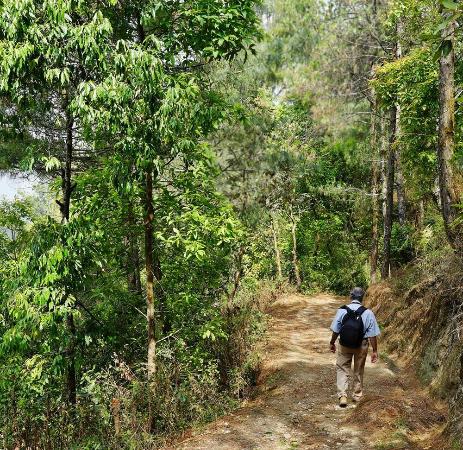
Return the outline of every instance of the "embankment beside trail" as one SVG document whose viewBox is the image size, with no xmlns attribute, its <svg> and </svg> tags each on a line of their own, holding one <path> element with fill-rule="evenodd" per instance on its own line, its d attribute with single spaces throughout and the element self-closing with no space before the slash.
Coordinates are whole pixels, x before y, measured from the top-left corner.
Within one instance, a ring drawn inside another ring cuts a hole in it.
<svg viewBox="0 0 463 450">
<path fill-rule="evenodd" d="M 463 449 L 463 322 L 463 269 L 461 261 L 449 256 L 426 266 L 415 264 L 389 282 L 382 282 L 371 286 L 367 293 L 366 303 L 375 311 L 382 328 L 382 342 L 388 354 L 395 355 L 403 368 L 414 371 L 432 396 L 448 403 L 449 407 L 449 420 L 441 438 L 449 442 L 448 448 Z"/>
</svg>

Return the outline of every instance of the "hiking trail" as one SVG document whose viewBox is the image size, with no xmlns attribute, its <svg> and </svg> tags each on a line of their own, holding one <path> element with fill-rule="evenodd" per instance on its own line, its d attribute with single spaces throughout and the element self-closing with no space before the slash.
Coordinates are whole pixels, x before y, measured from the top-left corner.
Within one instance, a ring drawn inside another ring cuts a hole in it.
<svg viewBox="0 0 463 450">
<path fill-rule="evenodd" d="M 267 341 L 263 353 L 264 357 L 259 383 L 259 389 L 254 399 L 248 401 L 235 411 L 198 430 L 189 431 L 178 443 L 166 448 L 180 450 L 278 450 L 301 449 L 335 449 L 352 450 L 382 448 L 429 448 L 424 441 L 439 427 L 443 420 L 442 412 L 432 406 L 424 404 L 427 414 L 414 430 L 417 436 L 412 445 L 406 430 L 402 430 L 405 436 L 391 437 L 386 445 L 393 445 L 396 438 L 397 446 L 378 446 L 371 441 L 373 435 L 377 436 L 382 432 L 381 428 L 404 419 L 397 415 L 399 410 L 398 401 L 415 419 L 419 417 L 426 394 L 418 387 L 412 389 L 405 385 L 400 374 L 400 370 L 381 358 L 381 340 L 379 341 L 380 361 L 374 365 L 370 363 L 371 348 L 366 365 L 364 389 L 365 397 L 358 407 L 353 406 L 350 397 L 348 409 L 338 407 L 335 383 L 335 355 L 329 352 L 328 345 L 330 334 L 329 326 L 337 308 L 346 300 L 319 293 L 313 296 L 285 295 L 273 304 L 270 313 L 272 318 Z"/>
</svg>

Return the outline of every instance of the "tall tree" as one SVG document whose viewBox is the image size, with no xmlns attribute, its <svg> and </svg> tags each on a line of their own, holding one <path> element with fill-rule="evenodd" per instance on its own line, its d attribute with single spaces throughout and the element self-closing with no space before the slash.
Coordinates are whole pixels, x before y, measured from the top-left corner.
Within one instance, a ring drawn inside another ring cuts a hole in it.
<svg viewBox="0 0 463 450">
<path fill-rule="evenodd" d="M 150 385 L 150 413 L 149 428 L 153 429 L 153 412 L 154 379 L 156 372 L 156 340 L 159 333 L 157 323 L 164 307 L 156 296 L 155 283 L 159 283 L 162 270 L 157 249 L 163 245 L 155 240 L 154 231 L 161 221 L 155 218 L 154 193 L 160 190 L 164 183 L 173 184 L 171 167 L 186 171 L 194 170 L 198 140 L 212 130 L 224 114 L 219 107 L 220 102 L 210 91 L 203 68 L 208 62 L 221 59 L 232 59 L 240 52 L 249 50 L 258 34 L 257 19 L 254 0 L 240 1 L 224 3 L 178 1 L 162 3 L 148 2 L 134 7 L 124 4 L 127 23 L 126 38 L 119 40 L 108 56 L 105 78 L 99 83 L 83 83 L 80 88 L 79 110 L 86 114 L 85 125 L 87 139 L 96 142 L 114 142 L 114 148 L 119 156 L 120 170 L 127 173 L 135 168 L 137 175 L 132 183 L 141 184 L 143 195 L 145 253 L 147 328 L 147 378 Z"/>
<path fill-rule="evenodd" d="M 52 5 L 47 2 L 42 4 L 31 2 L 23 7 L 14 2 L 5 2 L 2 6 L 2 37 L 1 58 L 4 63 L 1 70 L 1 86 L 4 102 L 4 116 L 8 124 L 15 124 L 13 134 L 9 136 L 9 143 L 23 142 L 28 150 L 22 157 L 12 159 L 20 162 L 16 169 L 24 167 L 24 162 L 29 160 L 29 168 L 50 177 L 59 177 L 61 182 L 61 199 L 57 201 L 60 208 L 62 225 L 66 226 L 70 222 L 71 198 L 74 190 L 73 173 L 95 160 L 90 149 L 79 136 L 79 117 L 75 116 L 73 106 L 76 96 L 76 88 L 82 81 L 91 79 L 98 75 L 96 68 L 102 60 L 111 30 L 109 21 L 104 18 L 100 9 L 91 4 L 84 7 L 63 3 Z M 77 384 L 75 363 L 76 339 L 73 305 L 69 300 L 73 294 L 70 287 L 64 287 L 62 302 L 70 306 L 66 320 L 69 332 L 67 384 L 69 402 L 75 406 Z"/>
<path fill-rule="evenodd" d="M 394 198 L 394 183 L 395 177 L 396 155 L 394 147 L 396 140 L 396 125 L 397 111 L 395 106 L 390 108 L 389 127 L 389 144 L 387 153 L 386 168 L 386 181 L 385 204 L 384 226 L 383 243 L 383 257 L 381 273 L 382 278 L 385 279 L 389 277 L 390 273 L 391 242 L 393 218 Z"/>
<path fill-rule="evenodd" d="M 280 281 L 282 280 L 283 276 L 281 260 L 281 254 L 279 246 L 279 239 L 278 224 L 276 214 L 271 214 L 271 225 L 273 242 L 275 255 L 275 262 L 277 275 L 277 279 Z"/>
<path fill-rule="evenodd" d="M 463 238 L 461 226 L 456 220 L 459 214 L 459 209 L 457 205 L 460 201 L 460 195 L 455 182 L 452 165 L 455 145 L 455 29 L 455 20 L 451 18 L 452 12 L 443 10 L 443 19 L 446 24 L 442 31 L 441 54 L 439 60 L 439 120 L 438 133 L 439 137 L 437 150 L 440 200 L 441 211 L 449 244 L 460 253 L 463 249 Z"/>
<path fill-rule="evenodd" d="M 397 141 L 395 146 L 396 158 L 396 180 L 395 180 L 397 196 L 397 207 L 398 221 L 400 225 L 404 225 L 406 220 L 406 205 L 405 182 L 403 171 L 402 150 L 400 141 L 401 135 L 401 105 L 397 99 L 396 112 L 396 119 L 395 132 Z M 396 32 L 395 59 L 400 60 L 403 55 L 403 47 L 402 42 L 404 30 L 402 19 L 400 17 L 397 19 Z"/>
<path fill-rule="evenodd" d="M 297 220 L 294 214 L 292 206 L 291 205 L 289 214 L 291 226 L 292 248 L 292 262 L 294 274 L 295 281 L 297 290 L 300 291 L 302 286 L 302 279 L 299 266 L 298 250 L 297 239 Z"/>
<path fill-rule="evenodd" d="M 370 259 L 370 279 L 373 284 L 377 279 L 377 275 L 379 252 L 379 227 L 381 214 L 380 211 L 380 198 L 381 194 L 380 183 L 380 150 L 378 136 L 378 110 L 376 95 L 374 88 L 371 88 L 369 97 L 370 109 L 370 136 L 371 160 L 371 185 L 372 229 Z M 371 21 L 373 30 L 370 34 L 371 50 L 371 66 L 370 70 L 371 78 L 374 78 L 374 67 L 377 62 L 378 54 L 376 43 L 377 37 L 375 34 L 379 28 L 378 19 L 378 4 L 377 0 L 373 0 L 372 5 L 372 17 Z"/>
<path fill-rule="evenodd" d="M 376 98 L 373 90 L 372 106 L 370 131 L 370 142 L 372 159 L 371 166 L 371 178 L 372 218 L 372 233 L 370 257 L 370 278 L 372 283 L 377 282 L 377 276 L 379 249 L 379 229 L 381 213 L 381 207 L 380 198 L 381 194 L 380 183 L 380 172 L 379 168 L 380 160 L 380 154 L 378 142 L 378 109 L 376 106 Z"/>
<path fill-rule="evenodd" d="M 399 205 L 399 215 L 403 223 L 405 219 L 405 199 L 403 178 L 400 157 L 399 159 L 400 151 L 398 148 L 398 137 L 400 130 L 401 107 L 398 98 L 396 98 L 390 112 L 389 144 L 387 162 L 385 214 L 384 219 L 383 250 L 383 258 L 381 274 L 382 278 L 388 278 L 390 274 L 391 256 L 391 243 L 393 220 L 394 198 L 394 189 L 397 188 L 397 194 Z M 401 18 L 397 18 L 394 52 L 394 60 L 399 60 L 402 56 L 402 49 L 401 36 L 403 32 Z"/>
</svg>

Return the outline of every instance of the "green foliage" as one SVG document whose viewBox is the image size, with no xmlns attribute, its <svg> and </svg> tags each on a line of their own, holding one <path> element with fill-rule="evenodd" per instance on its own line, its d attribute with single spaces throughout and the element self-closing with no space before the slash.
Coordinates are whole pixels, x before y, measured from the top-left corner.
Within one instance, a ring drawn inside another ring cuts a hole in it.
<svg viewBox="0 0 463 450">
<path fill-rule="evenodd" d="M 423 0 L 381 2 L 376 12 L 371 2 L 319 1 L 189 0 L 132 2 L 6 1 L 0 5 L 0 170 L 38 175 L 60 201 L 61 222 L 47 197 L 0 202 L 0 434 L 4 448 L 157 448 L 170 433 L 216 418 L 249 394 L 258 375 L 260 356 L 254 349 L 265 333 L 265 311 L 280 288 L 292 283 L 305 292 L 328 290 L 343 295 L 354 285 L 367 286 L 372 221 L 371 166 L 385 161 L 388 138 L 386 110 L 400 104 L 400 132 L 394 144 L 399 151 L 407 200 L 406 223 L 392 227 L 393 270 L 426 253 L 438 253 L 443 227 L 435 200 L 438 99 L 438 65 L 432 56 L 446 48 L 438 2 Z M 154 276 L 156 361 L 157 373 L 149 386 L 146 374 L 146 277 L 152 269 Z M 378 139 L 375 145 L 365 118 L 373 92 L 377 99 Z M 462 165 L 461 110 L 458 106 L 455 166 Z M 72 367 L 76 369 L 77 401 L 73 406 L 67 384 Z M 400 38 L 404 57 L 396 61 L 388 52 Z M 461 14 L 454 1 L 442 1 L 447 16 Z M 463 82 L 463 65 L 457 63 L 456 84 Z M 147 174 L 152 176 L 152 201 L 148 193 Z M 121 424 L 121 434 L 115 436 L 115 421 Z M 70 200 L 69 218 L 62 200 Z M 148 255 L 150 238 L 155 248 Z"/>
<path fill-rule="evenodd" d="M 415 255 L 414 229 L 411 224 L 407 224 L 401 225 L 395 222 L 392 229 L 391 248 L 391 258 L 396 266 L 400 266 L 405 265 L 411 261 Z"/>
<path fill-rule="evenodd" d="M 210 88 L 207 71 L 200 68 L 214 60 L 231 59 L 251 51 L 260 34 L 254 0 L 238 0 L 229 2 L 192 1 L 99 3 L 65 2 L 4 2 L 0 9 L 0 66 L 2 168 L 38 173 L 51 180 L 56 195 L 72 196 L 69 221 L 61 200 L 62 224 L 52 217 L 26 218 L 18 205 L 3 205 L 2 225 L 11 233 L 1 237 L 1 273 L 11 272 L 2 284 L 0 361 L 8 368 L 0 374 L 0 433 L 8 439 L 4 446 L 82 448 L 104 446 L 112 425 L 110 386 L 101 379 L 115 355 L 136 373 L 137 380 L 126 390 L 137 405 L 137 433 L 144 428 L 147 385 L 144 371 L 144 286 L 127 283 L 128 277 L 141 277 L 144 175 L 149 170 L 154 172 L 154 237 L 160 273 L 156 289 L 159 325 L 157 333 L 160 369 L 155 380 L 165 397 L 157 396 L 159 407 L 168 403 L 176 404 L 171 415 L 157 417 L 156 432 L 161 433 L 185 426 L 189 421 L 209 417 L 228 405 L 228 391 L 222 388 L 218 359 L 210 343 L 222 343 L 234 330 L 226 331 L 223 311 L 217 306 L 226 295 L 232 262 L 231 251 L 241 242 L 241 225 L 225 198 L 216 192 L 215 179 L 218 173 L 212 152 L 202 140 L 229 113 L 221 96 Z M 77 405 L 67 404 L 66 378 L 73 366 L 77 375 Z M 17 411 L 14 422 L 8 421 L 8 411 Z M 206 403 L 214 394 L 218 401 Z M 19 232 L 24 241 L 15 240 Z"/>
</svg>

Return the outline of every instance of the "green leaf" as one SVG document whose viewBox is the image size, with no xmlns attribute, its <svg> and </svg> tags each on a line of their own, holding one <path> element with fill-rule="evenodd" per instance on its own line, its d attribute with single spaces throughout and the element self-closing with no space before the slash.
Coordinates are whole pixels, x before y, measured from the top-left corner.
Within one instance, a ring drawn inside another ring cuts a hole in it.
<svg viewBox="0 0 463 450">
<path fill-rule="evenodd" d="M 60 161 L 55 157 L 52 157 L 48 158 L 44 157 L 43 160 L 45 164 L 45 170 L 48 172 L 52 171 L 51 170 L 59 168 L 61 165 Z"/>
<path fill-rule="evenodd" d="M 448 56 L 453 47 L 453 46 L 452 42 L 448 40 L 443 40 L 435 52 L 433 56 L 433 62 L 437 62 L 441 56 Z"/>
<path fill-rule="evenodd" d="M 459 6 L 455 1 L 451 0 L 441 0 L 441 4 L 447 9 L 453 10 L 457 10 Z"/>
<path fill-rule="evenodd" d="M 442 43 L 441 48 L 441 52 L 443 56 L 448 56 L 450 53 L 453 47 L 453 45 L 451 41 L 449 40 L 444 40 Z"/>
</svg>

